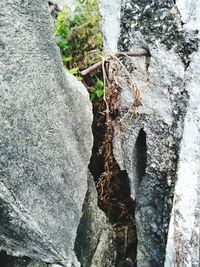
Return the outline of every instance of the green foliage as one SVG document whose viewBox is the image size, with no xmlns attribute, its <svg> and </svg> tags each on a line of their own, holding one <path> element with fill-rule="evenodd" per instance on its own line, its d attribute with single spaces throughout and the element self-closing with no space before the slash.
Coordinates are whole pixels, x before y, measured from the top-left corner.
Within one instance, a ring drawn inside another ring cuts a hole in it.
<svg viewBox="0 0 200 267">
<path fill-rule="evenodd" d="M 79 70 L 82 70 L 95 63 L 100 59 L 102 52 L 102 38 L 99 25 L 99 16 L 97 0 L 77 0 L 74 8 L 73 9 L 67 6 L 66 6 L 64 10 L 58 13 L 57 20 L 55 24 L 54 32 L 56 43 L 59 47 L 61 52 L 62 59 L 65 69 L 76 76 L 80 81 L 81 77 L 79 75 Z M 93 88 L 95 84 L 93 81 Z M 99 94 L 95 94 L 98 96 Z M 91 88 L 91 81 L 90 86 Z"/>
<path fill-rule="evenodd" d="M 102 81 L 101 80 L 97 80 L 96 85 L 94 90 L 92 90 L 92 92 L 90 96 L 90 100 L 93 101 L 98 97 L 99 97 L 103 96 L 104 92 L 104 85 Z"/>
</svg>

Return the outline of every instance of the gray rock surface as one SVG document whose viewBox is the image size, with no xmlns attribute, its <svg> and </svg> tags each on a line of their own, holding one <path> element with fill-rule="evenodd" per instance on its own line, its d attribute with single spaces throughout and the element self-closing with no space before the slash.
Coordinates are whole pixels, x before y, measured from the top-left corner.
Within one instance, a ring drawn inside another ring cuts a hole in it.
<svg viewBox="0 0 200 267">
<path fill-rule="evenodd" d="M 103 0 L 99 0 L 99 7 L 101 18 L 101 26 L 103 38 L 103 43 L 104 51 L 107 52 L 115 52 L 119 49 L 117 49 L 117 44 L 120 32 L 120 14 L 121 4 L 122 0 L 108 0 L 110 1 Z"/>
<path fill-rule="evenodd" d="M 199 11 L 199 1 L 177 1 L 177 6 L 171 1 L 149 1 L 123 0 L 121 14 L 121 31 L 118 43 L 118 51 L 136 51 L 146 47 L 150 52 L 151 56 L 143 58 L 126 59 L 125 65 L 129 72 L 132 79 L 140 90 L 142 105 L 139 109 L 139 113 L 135 114 L 133 110 L 134 96 L 126 77 L 123 73 L 120 80 L 122 89 L 120 106 L 121 118 L 120 123 L 115 123 L 114 155 L 121 169 L 126 169 L 130 179 L 132 197 L 136 203 L 136 210 L 135 215 L 137 226 L 137 236 L 138 240 L 137 253 L 137 267 L 160 267 L 166 265 L 166 267 L 199 266 L 197 238 L 199 234 L 198 220 L 199 214 L 199 171 L 200 159 L 198 146 L 200 135 L 198 124 L 199 118 L 199 83 L 197 63 L 199 59 L 198 49 L 199 43 L 198 23 Z M 105 39 L 109 40 L 112 35 L 111 31 L 104 31 Z M 110 21 L 104 16 L 105 25 Z M 115 6 L 114 2 L 109 12 Z M 173 216 L 171 212 L 173 205 L 173 212 Z"/>
<path fill-rule="evenodd" d="M 0 167 L 1 174 L 0 189 L 0 208 L 1 212 L 0 225 L 0 248 L 9 254 L 19 256 L 27 256 L 31 258 L 52 263 L 59 263 L 72 267 L 74 242 L 87 187 L 87 166 L 89 162 L 93 140 L 91 130 L 92 116 L 91 105 L 85 87 L 72 76 L 64 73 L 61 62 L 58 49 L 54 42 L 50 25 L 50 18 L 47 1 L 39 0 L 2 0 L 0 22 L 1 26 L 0 45 L 0 54 L 1 58 L 0 69 Z"/>
<path fill-rule="evenodd" d="M 147 0 L 139 4 L 134 1 L 124 1 L 122 20 L 122 29 L 120 43 L 120 48 L 128 50 L 134 50 L 144 47 L 149 49 L 151 56 L 149 59 L 142 59 L 134 60 L 129 67 L 133 79 L 139 88 L 141 93 L 142 101 L 142 106 L 140 110 L 140 114 L 138 118 L 127 119 L 125 126 L 124 137 L 122 143 L 124 153 L 125 165 L 132 181 L 132 191 L 136 193 L 132 196 L 136 198 L 136 216 L 138 240 L 137 259 L 139 266 L 148 267 L 163 266 L 165 260 L 167 236 L 175 182 L 180 179 L 179 170 L 177 173 L 178 163 L 178 157 L 181 161 L 180 146 L 180 142 L 182 138 L 185 122 L 185 117 L 188 107 L 189 91 L 186 85 L 187 74 L 186 70 L 190 63 L 190 55 L 196 51 L 198 46 L 198 40 L 195 31 L 191 32 L 185 31 L 181 26 L 181 19 L 178 10 L 172 1 L 158 4 L 149 4 Z M 122 95 L 122 102 L 125 110 L 126 105 L 127 95 L 131 93 L 127 89 Z M 138 133 L 140 129 L 144 130 L 146 134 L 143 138 L 139 140 Z M 146 161 L 141 164 L 138 154 L 143 154 Z M 146 153 L 142 148 L 145 142 L 146 137 Z M 188 220 L 193 221 L 194 216 L 188 216 Z M 190 192 L 197 196 L 195 188 Z M 176 244 L 174 250 L 178 249 L 178 244 Z M 179 266 L 177 261 L 174 266 Z M 184 266 L 184 260 L 180 266 Z M 191 169 L 188 174 L 192 175 Z"/>
<path fill-rule="evenodd" d="M 176 0 L 176 4 L 179 10 L 181 15 L 181 19 L 184 24 L 183 27 L 187 30 L 200 30 L 200 16 L 199 18 L 200 10 L 200 1 L 192 0 Z"/>
<path fill-rule="evenodd" d="M 88 180 L 88 189 L 84 205 L 83 204 L 82 217 L 78 228 L 76 241 L 75 246 L 75 251 L 78 258 L 80 262 L 82 267 L 114 267 L 116 258 L 115 237 L 112 227 L 105 215 L 104 212 L 99 209 L 97 203 L 97 194 L 93 178 L 90 174 Z"/>
<path fill-rule="evenodd" d="M 177 173 L 178 177 L 175 189 L 174 198 L 173 210 L 170 223 L 167 246 L 165 267 L 196 267 L 200 266 L 199 252 L 200 246 L 199 242 L 200 232 L 199 224 L 200 208 L 200 138 L 200 92 L 199 88 L 200 84 L 200 70 L 198 66 L 200 58 L 200 51 L 199 51 L 191 56 L 191 61 L 186 73 L 186 90 L 188 91 L 190 98 L 187 112 L 184 123 L 184 130 L 180 148 L 179 164 Z"/>
</svg>

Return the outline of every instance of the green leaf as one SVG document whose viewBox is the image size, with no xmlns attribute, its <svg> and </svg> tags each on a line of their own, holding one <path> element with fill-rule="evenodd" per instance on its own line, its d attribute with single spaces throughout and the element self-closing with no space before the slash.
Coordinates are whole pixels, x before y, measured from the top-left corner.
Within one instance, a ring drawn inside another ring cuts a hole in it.
<svg viewBox="0 0 200 267">
<path fill-rule="evenodd" d="M 84 79 L 80 76 L 76 76 L 76 77 L 78 81 L 82 81 Z"/>
<path fill-rule="evenodd" d="M 96 87 L 95 85 L 96 90 L 103 90 L 104 86 L 103 81 L 99 80 L 96 82 Z"/>
<path fill-rule="evenodd" d="M 105 91 L 101 89 L 99 90 L 95 90 L 96 95 L 99 97 L 103 96 L 104 92 Z"/>
<path fill-rule="evenodd" d="M 68 71 L 69 73 L 74 75 L 77 74 L 78 74 L 79 68 L 77 66 L 76 68 L 68 69 Z"/>
<path fill-rule="evenodd" d="M 63 55 L 62 57 L 62 61 L 65 62 L 69 62 L 73 59 L 72 58 L 71 56 L 68 57 Z"/>
<path fill-rule="evenodd" d="M 94 91 L 90 96 L 91 103 L 92 102 L 92 100 L 93 102 L 96 97 L 96 93 Z"/>
<path fill-rule="evenodd" d="M 68 40 L 65 39 L 61 36 L 57 36 L 55 37 L 56 43 L 63 51 L 64 51 L 70 47 L 70 45 L 68 41 Z"/>
<path fill-rule="evenodd" d="M 55 40 L 56 44 L 58 44 L 62 38 L 62 36 L 55 36 Z"/>
</svg>

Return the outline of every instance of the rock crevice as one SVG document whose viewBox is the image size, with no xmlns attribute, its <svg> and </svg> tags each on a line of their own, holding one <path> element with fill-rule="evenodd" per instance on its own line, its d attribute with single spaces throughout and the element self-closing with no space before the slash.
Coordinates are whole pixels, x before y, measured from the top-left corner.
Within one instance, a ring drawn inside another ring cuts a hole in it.
<svg viewBox="0 0 200 267">
<path fill-rule="evenodd" d="M 137 265 L 142 267 L 169 266 L 191 266 L 188 264 L 197 264 L 198 260 L 197 251 L 192 255 L 191 251 L 188 256 L 184 255 L 185 248 L 181 244 L 187 244 L 187 250 L 192 251 L 198 247 L 194 237 L 199 235 L 193 223 L 192 230 L 194 234 L 188 229 L 187 236 L 182 233 L 184 221 L 174 220 L 183 207 L 179 204 L 187 200 L 191 203 L 197 201 L 199 192 L 194 187 L 198 185 L 191 183 L 191 191 L 194 197 L 189 200 L 183 191 L 179 192 L 181 200 L 177 200 L 177 190 L 185 190 L 181 185 L 181 179 L 185 179 L 186 185 L 186 177 L 182 177 L 183 164 L 186 169 L 185 161 L 182 157 L 183 144 L 187 129 L 191 123 L 191 118 L 187 119 L 190 115 L 192 93 L 188 81 L 188 77 L 194 88 L 197 88 L 198 80 L 195 67 L 194 58 L 198 58 L 198 48 L 199 44 L 198 27 L 194 22 L 197 10 L 193 14 L 189 11 L 192 6 L 192 1 L 157 1 L 122 1 L 121 10 L 121 30 L 118 42 L 118 51 L 134 51 L 145 47 L 149 50 L 151 57 L 146 59 L 142 58 L 126 59 L 125 64 L 130 74 L 140 91 L 142 105 L 137 116 L 130 112 L 133 102 L 132 93 L 128 83 L 124 80 L 121 93 L 120 111 L 123 125 L 115 124 L 114 154 L 121 168 L 126 170 L 130 180 L 132 197 L 136 204 L 135 213 L 138 243 L 137 248 Z M 184 214 L 186 221 L 196 221 L 196 203 L 191 214 Z M 144 153 L 144 141 L 139 143 L 141 128 L 146 134 L 146 153 Z M 189 172 L 190 164 L 187 164 L 188 175 L 196 181 L 197 176 Z M 198 111 L 192 107 L 194 116 L 192 124 L 196 122 Z M 181 22 L 185 14 L 189 14 L 186 25 Z M 197 152 L 193 157 L 196 166 L 199 157 Z M 195 75 L 191 77 L 191 67 Z M 192 145 L 193 141 L 187 139 L 188 143 Z M 176 213 L 173 217 L 172 206 Z M 196 93 L 196 102 L 198 102 L 198 93 Z M 180 254 L 183 261 L 177 259 Z M 188 151 L 188 157 L 193 153 Z M 168 259 L 165 264 L 166 254 Z M 108 32 L 102 32 L 107 36 Z M 170 240 L 172 236 L 173 244 Z M 176 230 L 179 234 L 175 235 Z M 184 238 L 179 237 L 183 234 Z"/>
</svg>

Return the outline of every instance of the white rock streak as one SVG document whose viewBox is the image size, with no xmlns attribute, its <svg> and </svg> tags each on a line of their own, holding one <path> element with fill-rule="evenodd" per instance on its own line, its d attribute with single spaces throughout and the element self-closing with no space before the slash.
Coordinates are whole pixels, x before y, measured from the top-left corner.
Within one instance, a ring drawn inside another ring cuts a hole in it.
<svg viewBox="0 0 200 267">
<path fill-rule="evenodd" d="M 200 161 L 200 105 L 199 107 L 200 99 L 200 92 L 199 88 L 200 82 L 200 71 L 198 67 L 198 63 L 200 59 L 200 52 L 195 54 L 191 60 L 190 67 L 186 73 L 187 81 L 186 88 L 190 95 L 190 99 L 188 111 L 185 120 L 183 138 L 181 143 L 181 147 L 178 171 L 178 179 L 175 190 L 173 210 L 170 225 L 168 239 L 165 267 L 199 267 L 199 261 L 198 249 L 199 241 L 199 201 Z"/>
<path fill-rule="evenodd" d="M 119 37 L 120 29 L 120 16 L 121 0 L 99 0 L 99 3 L 100 13 L 102 17 L 101 24 L 103 34 L 104 50 L 106 52 L 114 52 L 118 51 L 117 45 Z"/>
<path fill-rule="evenodd" d="M 177 0 L 176 3 L 177 6 L 181 14 L 182 20 L 185 25 L 184 27 L 187 29 L 196 30 L 200 30 L 200 1 L 198 0 Z"/>
</svg>

